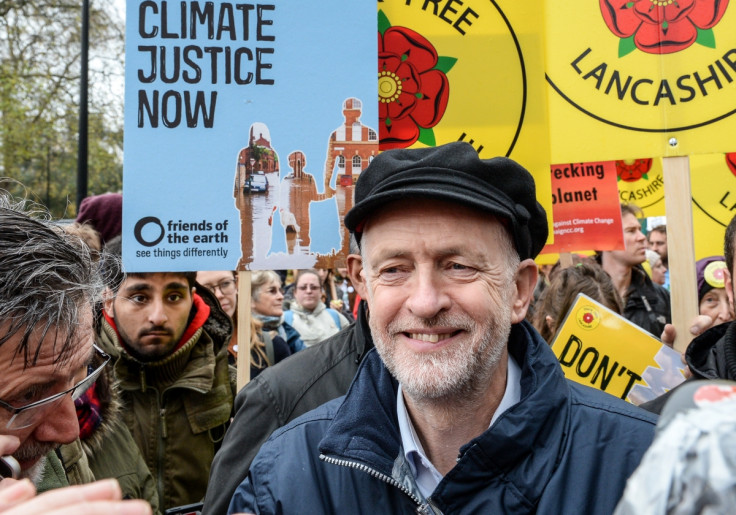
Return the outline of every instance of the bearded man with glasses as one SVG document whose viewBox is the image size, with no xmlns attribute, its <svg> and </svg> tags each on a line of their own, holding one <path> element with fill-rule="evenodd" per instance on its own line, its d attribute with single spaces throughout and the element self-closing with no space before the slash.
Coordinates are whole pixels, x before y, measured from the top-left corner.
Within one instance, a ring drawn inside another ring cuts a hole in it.
<svg viewBox="0 0 736 515">
<path fill-rule="evenodd" d="M 92 260 L 80 241 L 79 245 L 51 225 L 28 217 L 5 196 L 0 198 L 0 348 L 1 381 L 0 386 L 0 432 L 19 437 L 20 445 L 13 454 L 20 464 L 22 476 L 38 482 L 47 463 L 51 469 L 62 470 L 59 459 L 53 451 L 62 444 L 75 442 L 80 434 L 74 403 L 74 396 L 83 393 L 102 368 L 90 371 L 88 365 L 99 351 L 93 345 L 94 338 L 92 304 L 101 290 L 101 283 L 93 268 Z"/>
<path fill-rule="evenodd" d="M 79 439 L 80 430 L 74 401 L 93 384 L 109 360 L 109 356 L 94 345 L 93 306 L 99 298 L 103 285 L 87 248 L 80 239 L 69 236 L 59 227 L 47 221 L 29 216 L 48 216 L 41 208 L 29 213 L 27 202 L 17 201 L 0 190 L 0 378 L 0 444 L 4 460 L 17 460 L 20 478 L 54 487 L 69 486 L 71 477 L 77 483 L 92 482 L 95 478 L 82 451 L 80 460 L 69 467 L 56 453 L 62 444 L 81 446 Z M 46 512 L 65 507 L 71 513 L 85 512 L 91 514 L 121 512 L 125 507 L 119 505 L 122 494 L 120 487 L 112 482 L 55 493 L 33 500 L 36 488 L 27 482 L 0 477 L 0 507 L 5 508 L 11 504 L 23 513 L 37 513 L 40 505 Z M 151 509 L 145 501 L 126 502 L 127 513 L 151 513 Z M 105 501 L 90 507 L 87 501 Z"/>
</svg>

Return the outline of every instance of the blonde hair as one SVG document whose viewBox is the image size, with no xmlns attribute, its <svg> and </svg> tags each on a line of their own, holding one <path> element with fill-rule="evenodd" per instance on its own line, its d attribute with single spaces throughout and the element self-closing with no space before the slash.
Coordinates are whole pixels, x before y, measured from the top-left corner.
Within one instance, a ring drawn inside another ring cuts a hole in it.
<svg viewBox="0 0 736 515">
<path fill-rule="evenodd" d="M 265 285 L 275 281 L 281 286 L 281 278 L 277 273 L 271 270 L 261 270 L 251 272 L 251 297 L 253 301 L 257 301 L 260 293 L 260 289 Z"/>
</svg>

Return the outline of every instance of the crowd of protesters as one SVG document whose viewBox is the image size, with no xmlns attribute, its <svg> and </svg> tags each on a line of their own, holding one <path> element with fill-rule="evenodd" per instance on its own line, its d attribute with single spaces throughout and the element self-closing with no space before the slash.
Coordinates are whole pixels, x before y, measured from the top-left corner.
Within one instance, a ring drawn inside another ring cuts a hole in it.
<svg viewBox="0 0 736 515">
<path fill-rule="evenodd" d="M 76 223 L 60 227 L 4 193 L 0 198 L 0 371 L 5 379 L 0 391 L 0 451 L 17 459 L 21 478 L 0 481 L 0 513 L 54 513 L 55 509 L 94 513 L 160 513 L 188 505 L 181 513 L 357 513 L 371 511 L 390 513 L 612 513 L 654 435 L 656 420 L 670 394 L 638 407 L 566 380 L 549 347 L 578 294 L 583 293 L 667 342 L 671 337 L 666 226 L 643 231 L 641 209 L 622 204 L 625 249 L 573 256 L 572 266 L 538 267 L 534 261 L 547 238 L 547 216 L 535 197 L 533 179 L 519 164 L 507 159 L 480 160 L 470 145 L 456 143 L 431 149 L 390 151 L 375 159 L 356 188 L 354 206 L 345 219 L 353 244 L 344 268 L 255 271 L 246 276 L 231 271 L 125 273 L 121 266 L 120 195 L 104 195 L 85 200 Z M 697 261 L 698 336 L 683 355 L 692 378 L 736 380 L 733 270 L 736 244 L 736 217 L 727 228 L 724 254 Z M 238 324 L 250 324 L 250 383 L 237 392 Z M 238 309 L 238 281 L 250 277 L 250 309 Z M 415 181 L 407 186 L 392 177 L 408 173 Z"/>
</svg>

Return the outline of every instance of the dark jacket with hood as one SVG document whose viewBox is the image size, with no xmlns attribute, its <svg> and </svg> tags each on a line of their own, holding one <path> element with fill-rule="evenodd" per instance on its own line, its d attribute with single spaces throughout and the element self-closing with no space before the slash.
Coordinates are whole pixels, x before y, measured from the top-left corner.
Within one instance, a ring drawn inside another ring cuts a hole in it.
<svg viewBox="0 0 736 515">
<path fill-rule="evenodd" d="M 213 464 L 203 510 L 204 514 L 219 515 L 226 512 L 234 492 L 247 475 L 251 463 L 261 446 L 276 429 L 328 401 L 344 395 L 353 379 L 363 357 L 373 346 L 372 340 L 363 334 L 367 329 L 365 308 L 362 302 L 359 308 L 358 319 L 363 320 L 363 324 L 352 324 L 335 335 L 314 346 L 301 351 L 275 366 L 268 367 L 252 380 L 238 393 L 235 403 L 236 415 Z"/>
<path fill-rule="evenodd" d="M 612 513 L 627 481 L 652 439 L 656 417 L 613 396 L 566 380 L 550 347 L 526 321 L 512 326 L 508 349 L 521 368 L 520 401 L 506 410 L 487 430 L 461 448 L 455 467 L 447 473 L 427 499 L 420 493 L 403 452 L 396 411 L 397 384 L 375 351 L 368 352 L 347 394 L 299 418 L 275 432 L 254 459 L 247 480 L 238 487 L 229 509 L 230 513 L 394 513 L 603 514 Z"/>
<path fill-rule="evenodd" d="M 686 362 L 693 375 L 686 382 L 701 380 L 710 380 L 719 379 L 736 381 L 736 322 L 721 324 L 711 328 L 693 340 L 688 347 L 685 354 Z M 677 388 L 673 389 L 661 396 L 640 406 L 659 415 L 670 396 Z"/>
<path fill-rule="evenodd" d="M 658 338 L 662 334 L 665 324 L 671 323 L 670 306 L 670 293 L 660 285 L 653 283 L 642 267 L 639 265 L 632 268 L 631 282 L 625 300 L 624 317 Z"/>
<path fill-rule="evenodd" d="M 124 350 L 112 320 L 105 317 L 97 343 L 114 357 L 111 364 L 118 382 L 124 407 L 123 418 L 155 479 L 162 511 L 169 508 L 199 502 L 204 497 L 211 464 L 230 420 L 236 388 L 234 369 L 229 366 L 227 345 L 232 331 L 232 321 L 220 307 L 214 296 L 205 288 L 197 288 L 188 326 L 177 349 L 164 359 L 154 362 L 140 362 Z"/>
</svg>

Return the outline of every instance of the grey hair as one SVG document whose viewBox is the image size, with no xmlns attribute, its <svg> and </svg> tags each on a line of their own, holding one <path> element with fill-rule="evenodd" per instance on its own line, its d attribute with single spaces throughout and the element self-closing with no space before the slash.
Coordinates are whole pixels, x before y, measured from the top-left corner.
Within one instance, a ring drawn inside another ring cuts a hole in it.
<svg viewBox="0 0 736 515">
<path fill-rule="evenodd" d="M 13 356 L 23 355 L 24 367 L 34 366 L 41 351 L 41 344 L 49 334 L 53 335 L 53 346 L 56 364 L 64 363 L 70 356 L 81 329 L 79 322 L 86 310 L 92 308 L 99 299 L 103 285 L 89 249 L 80 238 L 66 233 L 50 221 L 50 216 L 44 208 L 25 200 L 16 200 L 5 191 L 0 190 L 0 289 L 0 323 L 6 327 L 0 338 L 0 347 L 17 335 L 21 336 Z M 37 344 L 35 331 L 39 331 Z"/>
<path fill-rule="evenodd" d="M 275 272 L 271 270 L 261 270 L 251 272 L 251 297 L 253 301 L 257 301 L 260 293 L 260 289 L 265 285 L 274 281 L 281 285 L 281 277 Z"/>
</svg>

